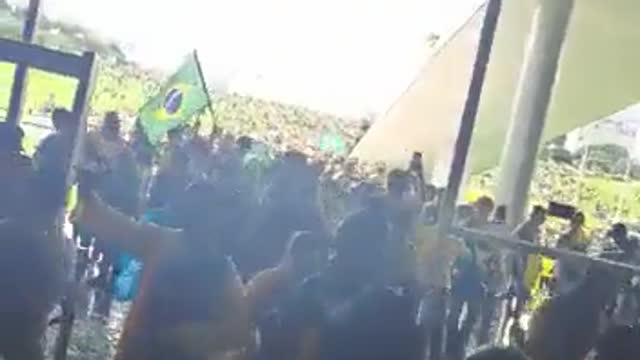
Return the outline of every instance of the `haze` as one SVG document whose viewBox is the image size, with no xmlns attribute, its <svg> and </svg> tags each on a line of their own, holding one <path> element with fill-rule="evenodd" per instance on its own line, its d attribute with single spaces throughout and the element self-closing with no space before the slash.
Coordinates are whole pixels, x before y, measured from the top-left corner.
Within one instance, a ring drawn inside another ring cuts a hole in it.
<svg viewBox="0 0 640 360">
<path fill-rule="evenodd" d="M 179 63 L 184 54 L 195 48 L 199 51 L 205 72 L 211 87 L 219 91 L 235 91 L 307 106 L 320 110 L 351 116 L 357 116 L 384 111 L 405 87 L 428 56 L 426 43 L 430 33 L 447 34 L 462 23 L 482 0 L 210 0 L 154 1 L 150 0 L 42 0 L 44 12 L 49 17 L 75 22 L 121 43 L 131 57 L 145 66 L 158 67 L 168 71 Z M 28 0 L 9 0 L 13 4 L 25 5 Z"/>
</svg>

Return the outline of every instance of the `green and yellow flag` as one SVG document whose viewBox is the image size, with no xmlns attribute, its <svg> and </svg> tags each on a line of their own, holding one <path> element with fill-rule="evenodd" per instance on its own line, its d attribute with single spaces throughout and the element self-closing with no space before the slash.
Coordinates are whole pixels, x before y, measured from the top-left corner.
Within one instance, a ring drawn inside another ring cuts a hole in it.
<svg viewBox="0 0 640 360">
<path fill-rule="evenodd" d="M 156 144 L 161 141 L 168 131 L 185 123 L 209 104 L 210 100 L 206 88 L 206 84 L 203 78 L 196 52 L 192 52 L 186 59 L 180 68 L 168 80 L 155 96 L 150 99 L 142 108 L 139 114 L 142 127 L 150 142 Z"/>
</svg>

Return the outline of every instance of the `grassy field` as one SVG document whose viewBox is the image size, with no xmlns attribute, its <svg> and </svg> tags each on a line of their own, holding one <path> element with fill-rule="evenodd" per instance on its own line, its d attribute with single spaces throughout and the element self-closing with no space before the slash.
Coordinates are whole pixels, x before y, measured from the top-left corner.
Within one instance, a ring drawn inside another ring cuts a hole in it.
<svg viewBox="0 0 640 360">
<path fill-rule="evenodd" d="M 34 69 L 30 69 L 26 94 L 25 111 L 31 111 L 35 112 L 44 106 L 50 94 L 54 94 L 56 102 L 61 106 L 67 107 L 71 106 L 76 81 L 72 79 L 48 73 Z M 8 108 L 11 87 L 13 82 L 14 64 L 0 63 L 0 108 Z"/>
<path fill-rule="evenodd" d="M 142 106 L 148 94 L 155 87 L 152 82 L 136 76 L 128 76 L 124 73 L 105 64 L 100 64 L 99 68 L 96 86 L 92 100 L 92 110 L 94 114 L 101 114 L 107 111 L 116 110 L 132 115 Z M 48 102 L 51 96 L 54 97 L 56 106 L 71 108 L 77 80 L 30 68 L 25 100 L 25 112 L 38 113 Z M 13 82 L 14 64 L 0 63 L 0 109 L 8 107 L 11 88 Z"/>
</svg>

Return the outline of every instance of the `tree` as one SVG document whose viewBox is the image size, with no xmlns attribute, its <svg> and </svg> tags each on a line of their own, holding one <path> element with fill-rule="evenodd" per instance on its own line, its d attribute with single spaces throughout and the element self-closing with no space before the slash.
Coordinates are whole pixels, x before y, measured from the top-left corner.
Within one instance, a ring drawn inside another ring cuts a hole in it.
<svg viewBox="0 0 640 360">
<path fill-rule="evenodd" d="M 596 158 L 600 158 L 605 161 L 609 161 L 614 163 L 622 159 L 628 159 L 629 155 L 628 151 L 625 147 L 615 144 L 605 144 L 603 145 L 597 145 L 589 147 L 590 157 Z"/>
<path fill-rule="evenodd" d="M 589 147 L 588 162 L 587 160 L 588 167 L 599 169 L 606 172 L 611 172 L 615 170 L 615 165 L 621 161 L 626 161 L 629 157 L 629 153 L 625 147 L 615 144 L 605 144 L 603 145 L 595 145 Z M 585 151 L 583 148 L 582 152 Z"/>
<path fill-rule="evenodd" d="M 567 137 L 566 133 L 555 138 L 550 141 L 550 144 L 555 146 L 557 147 L 564 148 L 567 138 Z"/>
</svg>

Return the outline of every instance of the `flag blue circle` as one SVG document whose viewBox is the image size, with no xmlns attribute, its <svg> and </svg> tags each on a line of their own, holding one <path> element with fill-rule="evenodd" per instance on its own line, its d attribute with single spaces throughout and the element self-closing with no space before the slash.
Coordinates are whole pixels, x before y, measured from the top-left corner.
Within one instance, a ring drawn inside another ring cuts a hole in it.
<svg viewBox="0 0 640 360">
<path fill-rule="evenodd" d="M 177 113 L 180 109 L 184 98 L 183 93 L 180 89 L 172 88 L 166 95 L 164 100 L 163 107 L 167 114 L 172 115 Z"/>
</svg>

